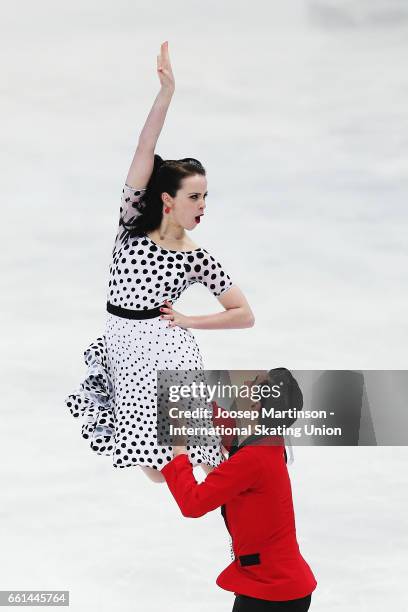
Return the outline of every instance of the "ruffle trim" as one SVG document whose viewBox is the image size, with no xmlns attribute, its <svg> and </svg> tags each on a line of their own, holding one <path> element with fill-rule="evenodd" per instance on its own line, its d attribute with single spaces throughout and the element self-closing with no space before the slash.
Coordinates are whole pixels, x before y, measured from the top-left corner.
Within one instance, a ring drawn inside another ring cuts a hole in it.
<svg viewBox="0 0 408 612">
<path fill-rule="evenodd" d="M 83 438 L 90 440 L 90 446 L 97 454 L 112 455 L 114 447 L 115 417 L 114 388 L 108 372 L 108 360 L 106 347 L 105 336 L 103 335 L 95 339 L 84 352 L 84 358 L 87 369 L 85 377 L 78 388 L 68 395 L 64 400 L 73 417 L 82 419 L 82 426 L 81 433 Z"/>
<path fill-rule="evenodd" d="M 90 448 L 99 455 L 113 456 L 115 449 L 116 408 L 113 383 L 109 374 L 108 358 L 105 335 L 100 335 L 86 349 L 83 354 L 87 370 L 85 376 L 79 387 L 67 396 L 64 401 L 71 414 L 75 418 L 80 418 L 82 422 L 81 434 L 83 438 L 90 441 Z M 194 466 L 204 463 L 216 467 L 224 460 L 219 446 L 212 447 L 214 455 L 207 451 L 207 447 L 191 446 L 187 446 L 190 461 Z M 114 464 L 115 467 L 128 467 L 140 464 L 138 463 Z M 153 466 L 147 462 L 142 465 L 159 469 L 163 466 Z M 199 447 L 201 456 L 199 461 L 197 455 Z"/>
</svg>

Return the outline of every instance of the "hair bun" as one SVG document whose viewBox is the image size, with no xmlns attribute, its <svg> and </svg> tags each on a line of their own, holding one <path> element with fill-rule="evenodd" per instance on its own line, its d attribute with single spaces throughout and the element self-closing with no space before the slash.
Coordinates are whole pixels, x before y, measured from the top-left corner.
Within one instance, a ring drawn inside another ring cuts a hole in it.
<svg viewBox="0 0 408 612">
<path fill-rule="evenodd" d="M 197 166 L 198 167 L 203 168 L 203 167 L 200 161 L 194 158 L 189 157 L 178 160 L 181 162 L 187 163 L 193 166 Z"/>
<path fill-rule="evenodd" d="M 159 168 L 164 162 L 163 158 L 161 158 L 161 156 L 157 154 L 154 154 L 154 169 Z"/>
</svg>

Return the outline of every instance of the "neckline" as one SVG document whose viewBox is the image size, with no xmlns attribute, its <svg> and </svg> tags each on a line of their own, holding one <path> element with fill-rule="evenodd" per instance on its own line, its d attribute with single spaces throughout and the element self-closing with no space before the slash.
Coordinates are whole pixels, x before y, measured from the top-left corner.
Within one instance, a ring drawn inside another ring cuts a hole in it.
<svg viewBox="0 0 408 612">
<path fill-rule="evenodd" d="M 266 433 L 264 434 L 252 434 L 248 436 L 240 443 L 238 443 L 238 438 L 236 433 L 230 447 L 229 456 L 230 457 L 237 452 L 242 448 L 248 445 L 257 445 L 261 441 L 265 439 L 271 439 L 278 440 L 282 439 L 282 444 L 276 444 L 276 446 L 284 445 L 284 437 L 277 435 L 271 435 Z M 269 444 L 266 445 L 269 446 Z"/>
<path fill-rule="evenodd" d="M 143 233 L 144 237 L 148 239 L 152 244 L 161 249 L 169 252 L 176 253 L 192 253 L 197 251 L 202 250 L 201 247 L 191 250 L 172 250 L 162 246 L 157 243 L 148 236 L 147 233 Z"/>
</svg>

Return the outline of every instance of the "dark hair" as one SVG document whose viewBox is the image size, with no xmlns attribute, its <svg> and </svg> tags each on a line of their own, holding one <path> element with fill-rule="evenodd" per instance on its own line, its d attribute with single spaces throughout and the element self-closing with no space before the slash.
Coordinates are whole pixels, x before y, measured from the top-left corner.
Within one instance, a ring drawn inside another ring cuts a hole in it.
<svg viewBox="0 0 408 612">
<path fill-rule="evenodd" d="M 146 187 L 146 191 L 143 197 L 143 212 L 134 221 L 130 220 L 128 223 L 122 222 L 123 227 L 128 232 L 130 237 L 137 236 L 155 229 L 160 225 L 163 215 L 163 202 L 161 196 L 162 192 L 167 192 L 171 197 L 175 197 L 177 192 L 181 187 L 181 181 L 186 177 L 192 176 L 196 174 L 206 175 L 205 169 L 199 160 L 192 158 L 185 158 L 177 160 L 163 160 L 159 155 L 154 154 L 154 165 L 150 179 Z"/>
<path fill-rule="evenodd" d="M 290 427 L 297 419 L 297 411 L 302 409 L 303 405 L 303 394 L 297 381 L 291 372 L 287 369 L 282 367 L 272 369 L 268 371 L 268 382 L 262 382 L 259 386 L 268 386 L 271 390 L 274 385 L 279 386 L 280 390 L 280 395 L 276 399 L 273 395 L 266 397 L 260 397 L 261 408 L 268 410 L 273 407 L 276 410 L 282 411 L 292 409 L 295 416 L 291 417 L 288 415 L 281 419 L 278 418 L 272 419 L 266 416 L 263 417 L 261 412 L 258 420 L 259 424 L 269 427 L 276 427 L 281 426 Z"/>
</svg>

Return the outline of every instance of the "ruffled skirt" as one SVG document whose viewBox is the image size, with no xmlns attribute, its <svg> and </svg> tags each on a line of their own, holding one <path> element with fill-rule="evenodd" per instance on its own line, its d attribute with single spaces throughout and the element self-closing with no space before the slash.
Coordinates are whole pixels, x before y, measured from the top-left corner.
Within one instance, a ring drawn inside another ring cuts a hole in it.
<svg viewBox="0 0 408 612">
<path fill-rule="evenodd" d="M 151 319 L 127 319 L 107 313 L 105 332 L 90 343 L 83 353 L 86 367 L 85 376 L 80 385 L 65 398 L 65 403 L 73 417 L 81 420 L 81 434 L 96 454 L 112 456 L 113 467 L 148 466 L 159 470 L 173 458 L 171 447 L 157 444 L 157 370 L 172 369 L 196 370 L 203 369 L 203 360 L 194 336 L 191 330 L 178 327 L 168 327 L 168 321 L 159 317 Z M 187 446 L 190 461 L 194 465 L 202 463 L 215 467 L 224 460 L 221 450 L 221 440 L 214 436 L 212 445 L 198 446 Z"/>
</svg>

